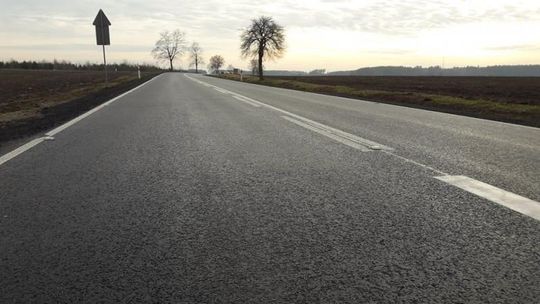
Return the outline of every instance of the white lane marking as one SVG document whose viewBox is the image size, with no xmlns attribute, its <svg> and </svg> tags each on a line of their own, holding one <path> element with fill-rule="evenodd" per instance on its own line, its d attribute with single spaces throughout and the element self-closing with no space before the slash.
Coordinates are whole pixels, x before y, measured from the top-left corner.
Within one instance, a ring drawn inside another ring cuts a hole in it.
<svg viewBox="0 0 540 304">
<path fill-rule="evenodd" d="M 79 116 L 56 128 L 50 131 L 45 134 L 47 136 L 53 136 L 59 133 L 80 121 L 94 113 L 98 111 L 104 107 L 107 106 L 121 98 L 127 95 L 149 83 L 162 75 L 159 75 L 144 83 L 118 96 L 98 106 Z"/>
<path fill-rule="evenodd" d="M 349 133 L 343 131 L 329 126 L 313 121 L 306 118 L 300 117 L 301 120 L 314 128 L 319 129 L 329 134 L 346 139 L 346 140 L 354 142 L 363 146 L 371 150 L 380 150 L 391 151 L 394 149 L 389 147 L 369 140 Z"/>
<path fill-rule="evenodd" d="M 540 203 L 525 197 L 513 193 L 465 176 L 440 176 L 435 178 L 449 184 L 501 205 L 540 221 Z"/>
<path fill-rule="evenodd" d="M 37 138 L 25 144 L 6 154 L 0 157 L 0 165 L 12 159 L 28 150 L 41 143 L 44 141 L 44 138 Z"/>
<path fill-rule="evenodd" d="M 248 97 L 234 93 L 232 93 L 233 95 L 233 97 L 237 97 L 250 102 L 254 104 L 257 104 L 259 107 L 262 106 L 264 107 L 268 105 Z"/>
<path fill-rule="evenodd" d="M 400 159 L 404 161 L 434 172 L 440 176 L 433 177 L 437 179 L 489 200 L 536 219 L 540 221 L 540 203 L 518 195 L 465 176 L 452 176 L 442 171 L 396 154 L 392 150 L 394 149 L 363 139 L 365 143 L 371 144 L 372 150 L 382 149 L 382 152 Z M 272 106 L 266 104 L 233 92 L 228 91 L 235 96 L 247 99 L 264 107 L 280 112 L 291 117 L 281 116 L 292 122 L 321 134 L 327 130 L 339 131 L 337 134 L 344 134 L 353 135 L 316 122 L 303 117 Z M 187 76 L 189 78 L 202 84 L 206 83 Z M 345 136 L 339 139 L 344 141 L 351 138 Z M 298 118 L 298 121 L 291 118 L 290 117 Z M 212 88 L 217 86 L 210 85 Z"/>
<path fill-rule="evenodd" d="M 215 90 L 222 93 L 226 94 L 229 92 L 225 90 L 220 88 L 214 87 Z"/>
<path fill-rule="evenodd" d="M 239 96 L 233 95 L 233 99 L 234 98 L 250 105 L 255 107 L 259 107 L 262 106 L 258 104 L 246 99 Z"/>
<path fill-rule="evenodd" d="M 102 104 L 75 118 L 45 134 L 47 136 L 53 136 L 59 133 L 73 125 L 87 117 L 103 108 L 106 105 Z"/>
<path fill-rule="evenodd" d="M 309 125 L 309 129 L 317 129 L 317 132 L 321 134 L 319 131 L 324 132 L 325 135 L 330 134 L 334 138 L 340 138 L 340 142 L 344 141 L 348 143 L 355 142 L 355 146 L 360 145 L 364 147 L 360 150 L 367 148 L 371 148 L 367 151 L 376 150 L 393 151 L 393 148 L 362 138 L 340 130 L 317 122 L 298 115 L 253 99 L 234 92 L 233 92 L 211 85 L 214 89 L 218 88 L 238 99 L 244 99 L 241 101 L 248 101 L 254 104 L 285 114 L 298 120 L 302 121 L 300 125 L 296 120 L 290 120 L 290 121 L 302 126 L 306 124 Z M 196 82 L 203 84 L 204 82 L 195 79 L 187 75 L 184 76 Z"/>
<path fill-rule="evenodd" d="M 291 118 L 287 116 L 280 116 L 289 121 L 307 129 L 332 139 L 346 145 L 359 150 L 363 152 L 367 152 L 372 151 L 364 146 L 356 142 L 340 136 L 334 134 L 324 129 L 316 127 L 295 119 Z"/>
<path fill-rule="evenodd" d="M 411 163 L 415 165 L 434 172 L 437 174 L 444 176 L 450 175 L 449 174 L 439 170 L 432 167 L 415 161 L 402 156 L 396 154 L 390 151 L 382 151 L 382 152 L 392 156 L 400 159 L 405 162 Z"/>
<path fill-rule="evenodd" d="M 158 75 L 142 84 L 122 94 L 102 104 L 79 116 L 58 127 L 53 130 L 46 133 L 44 137 L 38 138 L 31 141 L 0 157 L 0 165 L 1 165 L 10 160 L 30 149 L 39 144 L 45 141 L 50 141 L 55 140 L 53 136 L 57 134 L 83 119 L 94 113 L 104 107 L 109 105 L 113 102 L 143 86 L 149 83 L 162 75 Z"/>
</svg>

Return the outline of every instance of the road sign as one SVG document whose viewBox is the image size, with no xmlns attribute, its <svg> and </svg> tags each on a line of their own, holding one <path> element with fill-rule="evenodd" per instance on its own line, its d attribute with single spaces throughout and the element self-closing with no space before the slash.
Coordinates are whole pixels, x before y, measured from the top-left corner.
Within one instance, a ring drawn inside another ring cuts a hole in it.
<svg viewBox="0 0 540 304">
<path fill-rule="evenodd" d="M 96 37 L 97 45 L 110 45 L 110 42 L 109 27 L 111 24 L 110 22 L 102 10 L 100 9 L 93 23 L 95 27 L 96 31 Z"/>
<path fill-rule="evenodd" d="M 108 79 L 107 66 L 106 60 L 105 45 L 110 45 L 109 25 L 112 25 L 102 10 L 100 9 L 93 23 L 95 27 L 96 31 L 96 37 L 97 45 L 101 45 L 103 50 L 104 69 L 105 73 L 105 82 L 108 83 Z"/>
</svg>

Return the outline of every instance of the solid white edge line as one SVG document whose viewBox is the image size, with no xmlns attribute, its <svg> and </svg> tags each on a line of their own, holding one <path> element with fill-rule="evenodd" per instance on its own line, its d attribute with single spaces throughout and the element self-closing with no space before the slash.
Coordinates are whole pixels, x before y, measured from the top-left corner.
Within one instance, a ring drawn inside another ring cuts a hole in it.
<svg viewBox="0 0 540 304">
<path fill-rule="evenodd" d="M 454 186 L 471 193 L 503 206 L 540 221 L 540 203 L 530 199 L 479 181 L 466 176 L 439 176 L 434 178 Z"/>
<path fill-rule="evenodd" d="M 44 141 L 44 138 L 37 138 L 25 144 L 6 154 L 0 157 L 0 165 L 1 165 L 10 160 L 23 153 L 28 150 Z"/>
<path fill-rule="evenodd" d="M 80 121 L 94 113 L 105 107 L 129 94 L 138 89 L 151 82 L 155 79 L 161 76 L 162 74 L 157 76 L 126 92 L 96 107 L 81 115 L 44 134 L 47 136 L 53 136 L 59 133 Z"/>
<path fill-rule="evenodd" d="M 0 165 L 1 165 L 21 154 L 46 140 L 48 140 L 57 134 L 85 118 L 96 112 L 104 107 L 109 105 L 115 101 L 136 90 L 149 83 L 155 79 L 161 76 L 163 74 L 156 76 L 151 79 L 132 89 L 92 109 L 85 113 L 52 130 L 46 133 L 45 132 L 45 137 L 37 138 L 19 147 L 12 151 L 7 153 L 0 157 Z"/>
</svg>

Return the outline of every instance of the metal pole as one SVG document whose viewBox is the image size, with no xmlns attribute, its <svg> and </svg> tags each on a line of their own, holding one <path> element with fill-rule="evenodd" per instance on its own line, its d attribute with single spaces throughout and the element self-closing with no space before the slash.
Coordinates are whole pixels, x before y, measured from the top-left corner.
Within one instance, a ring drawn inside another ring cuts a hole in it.
<svg viewBox="0 0 540 304">
<path fill-rule="evenodd" d="M 105 46 L 104 26 L 103 17 L 104 14 L 101 14 L 100 18 L 101 24 L 101 29 L 103 44 L 102 43 L 103 52 L 104 66 L 105 76 L 105 80 L 107 86 L 108 84 L 108 76 L 106 59 Z"/>
<path fill-rule="evenodd" d="M 105 45 L 102 45 L 103 49 L 103 57 L 104 63 L 105 77 L 105 81 L 107 85 L 108 83 L 108 75 L 106 59 L 105 49 Z"/>
</svg>

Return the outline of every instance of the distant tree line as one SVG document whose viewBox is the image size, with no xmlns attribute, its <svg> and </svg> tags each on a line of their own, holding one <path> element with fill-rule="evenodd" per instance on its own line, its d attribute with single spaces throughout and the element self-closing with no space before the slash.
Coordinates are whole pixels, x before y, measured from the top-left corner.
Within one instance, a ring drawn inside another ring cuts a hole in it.
<svg viewBox="0 0 540 304">
<path fill-rule="evenodd" d="M 43 70 L 92 70 L 90 71 L 99 70 L 99 71 L 103 70 L 103 65 L 101 64 L 87 62 L 83 64 L 70 62 L 64 60 L 44 61 L 23 61 L 11 60 L 9 61 L 0 61 L 0 69 L 20 69 Z M 133 64 L 133 63 L 124 62 L 122 63 L 107 64 L 109 70 L 116 71 L 136 71 L 140 67 L 141 71 L 150 72 L 163 70 L 161 68 L 151 65 L 144 64 L 142 65 Z"/>
<path fill-rule="evenodd" d="M 461 76 L 465 77 L 468 76 L 473 77 L 477 76 L 488 77 L 540 77 L 540 65 L 500 65 L 498 66 L 477 67 L 473 66 L 448 68 L 444 69 L 438 66 L 428 67 L 422 67 L 386 66 L 362 68 L 356 70 L 332 72 L 327 72 L 323 69 L 317 69 L 307 72 L 303 71 L 281 70 L 269 70 L 264 73 L 269 76 Z"/>
<path fill-rule="evenodd" d="M 498 65 L 496 66 L 479 67 L 475 66 L 457 67 L 444 69 L 439 66 L 427 67 L 415 66 L 417 67 L 391 66 L 386 66 L 362 68 L 351 71 L 343 71 L 327 73 L 327 75 L 332 76 L 336 75 L 343 76 L 480 76 L 503 77 L 540 77 L 540 65 Z"/>
</svg>

